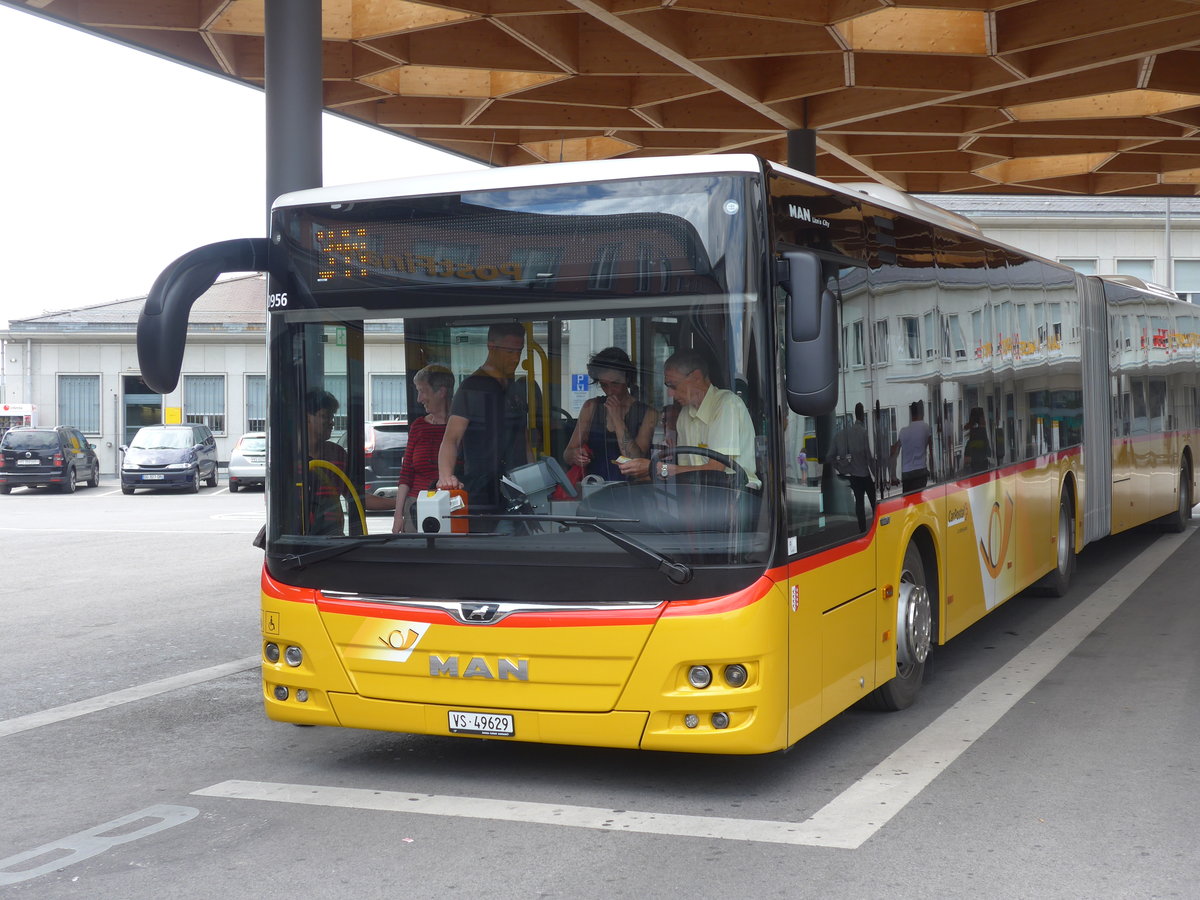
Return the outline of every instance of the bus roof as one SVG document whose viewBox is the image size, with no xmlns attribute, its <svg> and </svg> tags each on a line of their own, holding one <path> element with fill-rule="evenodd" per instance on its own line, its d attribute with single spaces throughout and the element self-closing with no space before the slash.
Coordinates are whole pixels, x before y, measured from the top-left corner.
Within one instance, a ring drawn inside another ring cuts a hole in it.
<svg viewBox="0 0 1200 900">
<path fill-rule="evenodd" d="M 663 176 L 719 173 L 756 173 L 762 170 L 763 160 L 750 154 L 714 154 L 685 156 L 554 163 L 472 170 L 399 179 L 309 189 L 285 194 L 275 200 L 273 208 L 290 207 L 397 197 L 420 196 L 643 178 Z"/>
</svg>

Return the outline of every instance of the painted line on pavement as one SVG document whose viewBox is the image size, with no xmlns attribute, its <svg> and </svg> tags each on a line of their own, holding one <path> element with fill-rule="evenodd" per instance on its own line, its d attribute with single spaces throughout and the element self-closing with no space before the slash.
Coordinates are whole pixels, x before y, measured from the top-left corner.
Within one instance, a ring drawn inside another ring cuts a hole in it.
<svg viewBox="0 0 1200 900">
<path fill-rule="evenodd" d="M 200 813 L 196 808 L 170 805 L 156 805 L 24 852 L 0 860 L 0 886 L 13 885 L 51 873 L 94 857 L 116 846 L 149 836 L 193 819 Z M 138 828 L 131 830 L 131 826 L 141 824 Z"/>
<path fill-rule="evenodd" d="M 162 694 L 256 668 L 261 664 L 258 656 L 252 656 L 173 676 L 88 699 L 41 711 L 0 721 L 0 738 Z"/>
<path fill-rule="evenodd" d="M 192 793 L 202 796 L 564 826 L 601 830 L 850 849 L 860 848 L 1034 688 L 1164 563 L 1193 534 L 1192 529 L 1159 539 L 1015 657 L 806 821 L 789 822 L 668 814 L 554 804 L 324 786 L 229 780 Z"/>
</svg>

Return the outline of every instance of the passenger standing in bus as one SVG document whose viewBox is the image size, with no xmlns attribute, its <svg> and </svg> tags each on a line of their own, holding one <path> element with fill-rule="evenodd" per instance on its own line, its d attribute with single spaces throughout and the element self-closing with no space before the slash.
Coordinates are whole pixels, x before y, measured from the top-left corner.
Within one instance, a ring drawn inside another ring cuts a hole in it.
<svg viewBox="0 0 1200 900">
<path fill-rule="evenodd" d="M 989 463 L 990 447 L 983 408 L 976 406 L 971 409 L 968 421 L 964 426 L 965 435 L 964 454 L 964 469 L 966 473 L 977 473 L 987 470 Z"/>
<path fill-rule="evenodd" d="M 618 458 L 634 459 L 647 457 L 659 414 L 633 395 L 636 385 L 636 371 L 628 355 L 620 347 L 609 347 L 594 354 L 587 366 L 589 377 L 604 393 L 603 397 L 593 398 L 584 404 L 572 436 L 564 453 L 566 464 L 581 466 L 587 475 L 597 475 L 608 481 L 619 481 L 625 477 L 619 469 Z"/>
<path fill-rule="evenodd" d="M 918 400 L 910 404 L 910 424 L 900 430 L 897 440 L 891 448 L 892 455 L 900 454 L 901 484 L 904 493 L 923 489 L 928 483 L 933 466 L 933 457 L 932 434 L 930 427 L 924 420 L 924 402 Z"/>
<path fill-rule="evenodd" d="M 490 326 L 487 337 L 487 356 L 481 367 L 464 380 L 453 398 L 445 432 L 438 454 L 438 489 L 466 489 L 471 513 L 497 511 L 501 503 L 499 479 L 501 474 L 531 461 L 532 456 L 527 427 L 527 403 L 523 392 L 512 383 L 525 344 L 525 330 L 519 323 L 503 323 Z M 455 473 L 461 451 L 462 477 Z"/>
<path fill-rule="evenodd" d="M 664 363 L 664 385 L 681 406 L 677 422 L 679 445 L 706 448 L 725 455 L 744 468 L 750 488 L 762 487 L 757 472 L 754 429 L 749 413 L 741 399 L 731 391 L 715 387 L 711 382 L 707 360 L 697 351 L 685 350 L 674 354 Z M 651 473 L 648 459 L 634 459 L 619 466 L 625 476 L 666 478 L 689 472 L 708 471 L 729 472 L 725 465 L 714 459 L 685 454 L 673 464 L 665 460 Z"/>
<path fill-rule="evenodd" d="M 438 479 L 438 458 L 447 423 L 454 385 L 454 374 L 445 366 L 430 363 L 413 376 L 417 400 L 427 412 L 411 423 L 404 457 L 398 478 L 395 513 L 392 532 L 397 533 L 406 530 L 415 530 L 408 518 L 416 493 L 434 486 Z"/>
<path fill-rule="evenodd" d="M 870 500 L 873 518 L 876 505 L 875 483 L 872 474 L 875 464 L 865 423 L 865 410 L 862 403 L 857 403 L 854 412 L 855 421 L 836 434 L 833 441 L 831 454 L 836 472 L 847 476 L 855 500 L 855 510 L 860 531 L 864 533 L 867 529 L 864 496 Z"/>
</svg>

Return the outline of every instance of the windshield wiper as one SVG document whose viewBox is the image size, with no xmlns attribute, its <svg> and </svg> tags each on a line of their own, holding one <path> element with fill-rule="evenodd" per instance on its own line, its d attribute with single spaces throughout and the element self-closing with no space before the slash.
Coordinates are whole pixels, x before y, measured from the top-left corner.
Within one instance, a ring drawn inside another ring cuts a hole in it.
<svg viewBox="0 0 1200 900">
<path fill-rule="evenodd" d="M 364 546 L 387 543 L 395 540 L 425 538 L 427 535 L 407 533 L 390 533 L 386 534 L 368 535 L 301 553 L 290 553 L 279 556 L 269 555 L 278 560 L 279 564 L 289 569 L 301 568 L 312 563 L 333 558 Z"/>
<path fill-rule="evenodd" d="M 689 566 L 674 560 L 635 539 L 605 526 L 611 523 L 636 523 L 638 519 L 586 517 L 563 515 L 536 515 L 481 515 L 468 517 L 484 519 L 518 519 L 522 521 L 540 521 L 557 522 L 597 532 L 631 555 L 650 562 L 674 584 L 687 584 L 694 573 Z M 398 540 L 425 540 L 432 543 L 435 538 L 450 536 L 424 533 L 390 533 L 365 536 L 297 554 L 293 553 L 276 557 L 280 565 L 290 569 L 301 568 L 309 564 L 334 558 L 371 544 L 383 544 Z M 461 537 L 455 534 L 451 539 Z"/>
<path fill-rule="evenodd" d="M 583 529 L 597 532 L 633 556 L 652 562 L 658 570 L 664 573 L 673 584 L 687 584 L 694 575 L 690 566 L 671 559 L 664 554 L 622 533 L 606 527 L 608 523 L 638 523 L 639 519 L 543 514 L 501 514 L 497 515 L 481 515 L 477 518 L 517 520 L 523 522 L 536 521 L 551 521 L 571 525 L 577 525 Z"/>
</svg>

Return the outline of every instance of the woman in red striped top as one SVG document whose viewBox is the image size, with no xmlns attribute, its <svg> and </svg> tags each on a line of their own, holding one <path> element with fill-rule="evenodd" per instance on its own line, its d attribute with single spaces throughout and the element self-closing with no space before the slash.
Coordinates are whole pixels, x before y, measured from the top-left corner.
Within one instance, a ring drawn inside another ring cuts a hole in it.
<svg viewBox="0 0 1200 900">
<path fill-rule="evenodd" d="M 450 369 L 442 365 L 430 364 L 418 371 L 414 377 L 417 401 L 425 408 L 426 414 L 410 423 L 408 440 L 399 476 L 394 519 L 392 533 L 413 529 L 407 513 L 413 504 L 416 493 L 436 485 L 438 478 L 438 453 L 446 427 L 454 386 L 454 376 Z"/>
</svg>

